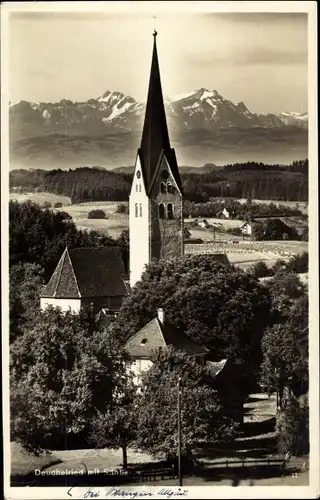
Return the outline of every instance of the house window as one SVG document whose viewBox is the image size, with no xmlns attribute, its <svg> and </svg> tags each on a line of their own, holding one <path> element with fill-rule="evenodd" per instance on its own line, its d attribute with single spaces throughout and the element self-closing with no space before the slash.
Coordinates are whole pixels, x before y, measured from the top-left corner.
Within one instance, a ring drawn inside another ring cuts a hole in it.
<svg viewBox="0 0 320 500">
<path fill-rule="evenodd" d="M 172 203 L 169 203 L 167 209 L 168 213 L 168 217 L 169 219 L 173 219 L 173 207 Z"/>
<path fill-rule="evenodd" d="M 135 207 L 135 217 L 138 217 L 138 205 L 136 202 Z"/>
<path fill-rule="evenodd" d="M 145 346 L 147 342 L 147 339 L 143 338 L 145 339 L 142 339 L 141 344 L 141 346 Z"/>
<path fill-rule="evenodd" d="M 142 217 L 142 205 L 140 202 L 140 208 L 139 206 L 140 210 L 140 217 Z"/>
<path fill-rule="evenodd" d="M 159 206 L 159 217 L 160 219 L 164 219 L 165 217 L 165 207 L 163 203 L 162 202 Z"/>
<path fill-rule="evenodd" d="M 162 194 L 166 194 L 167 193 L 167 189 L 165 183 L 163 182 L 161 182 L 160 186 L 160 190 Z"/>
</svg>

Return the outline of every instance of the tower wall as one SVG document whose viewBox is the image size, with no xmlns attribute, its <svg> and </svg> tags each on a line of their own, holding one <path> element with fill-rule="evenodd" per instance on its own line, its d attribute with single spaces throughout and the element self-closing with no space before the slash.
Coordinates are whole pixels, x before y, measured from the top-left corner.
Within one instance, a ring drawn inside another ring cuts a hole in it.
<svg viewBox="0 0 320 500">
<path fill-rule="evenodd" d="M 173 178 L 171 175 L 164 181 L 160 174 L 152 190 L 150 206 L 150 251 L 151 259 L 167 259 L 177 257 L 183 255 L 183 212 L 182 197 L 176 186 Z M 167 187 L 169 183 L 172 192 L 161 193 L 161 184 Z M 164 213 L 164 218 L 161 217 L 161 206 L 163 207 Z M 170 210 L 170 205 L 172 208 L 172 218 L 169 218 Z"/>
<path fill-rule="evenodd" d="M 149 263 L 150 258 L 149 249 L 149 201 L 146 195 L 142 193 L 134 193 L 130 196 L 129 203 L 129 224 L 130 258 L 130 286 L 133 287 L 137 281 L 139 281 L 145 268 L 145 265 Z M 136 207 L 137 206 L 138 214 L 136 217 Z M 140 215 L 140 207 L 142 210 L 142 215 Z"/>
</svg>

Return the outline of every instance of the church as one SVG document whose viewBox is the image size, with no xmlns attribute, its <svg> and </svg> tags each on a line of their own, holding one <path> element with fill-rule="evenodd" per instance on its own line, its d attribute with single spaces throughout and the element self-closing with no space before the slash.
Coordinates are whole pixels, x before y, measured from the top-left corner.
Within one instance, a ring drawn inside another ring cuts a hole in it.
<svg viewBox="0 0 320 500">
<path fill-rule="evenodd" d="M 42 310 L 51 305 L 60 307 L 64 311 L 69 310 L 79 312 L 82 307 L 90 305 L 96 315 L 96 320 L 107 326 L 111 318 L 116 317 L 126 296 L 141 278 L 145 268 L 152 260 L 167 259 L 182 256 L 184 252 L 183 190 L 175 152 L 170 143 L 162 91 L 156 38 L 156 30 L 153 34 L 153 49 L 146 108 L 141 142 L 136 155 L 133 177 L 129 200 L 129 243 L 130 247 L 129 277 L 126 273 L 122 255 L 117 247 L 108 247 L 65 249 L 51 278 L 41 294 L 40 300 Z M 142 373 L 152 365 L 151 357 L 154 349 L 169 347 L 195 359 L 203 365 L 207 362 L 215 384 L 220 382 L 222 371 L 223 381 L 230 365 L 225 359 L 218 362 L 210 361 L 210 353 L 206 347 L 197 344 L 181 331 L 173 331 L 165 319 L 165 311 L 160 308 L 157 312 L 157 316 L 129 338 L 124 347 L 130 355 L 133 361 L 130 367 L 138 384 Z M 212 257 L 221 261 L 221 254 Z M 228 264 L 227 256 L 223 262 Z"/>
<path fill-rule="evenodd" d="M 49 305 L 58 306 L 65 310 L 69 308 L 77 313 L 84 304 L 91 304 L 97 313 L 114 314 L 120 309 L 122 301 L 128 292 L 140 279 L 146 265 L 154 259 L 166 259 L 183 255 L 184 251 L 183 238 L 183 190 L 175 153 L 170 143 L 162 90 L 156 40 L 156 30 L 153 34 L 153 50 L 145 115 L 141 141 L 136 157 L 133 178 L 129 200 L 129 231 L 130 251 L 129 276 L 125 275 L 123 263 L 116 247 L 100 248 L 85 248 L 73 250 L 66 248 L 49 282 L 41 294 L 40 300 L 42 310 Z"/>
</svg>

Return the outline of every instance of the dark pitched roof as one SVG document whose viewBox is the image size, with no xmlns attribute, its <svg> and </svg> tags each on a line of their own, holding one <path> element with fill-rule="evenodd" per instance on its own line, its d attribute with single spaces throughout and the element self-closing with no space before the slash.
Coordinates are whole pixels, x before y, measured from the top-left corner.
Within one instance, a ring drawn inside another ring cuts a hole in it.
<svg viewBox="0 0 320 500">
<path fill-rule="evenodd" d="M 156 42 L 156 33 L 154 33 L 154 42 L 148 92 L 146 109 L 141 144 L 138 153 L 140 159 L 142 171 L 147 193 L 149 193 L 153 178 L 162 154 L 164 154 L 179 188 L 182 191 L 181 181 L 174 149 L 171 148 L 168 131 L 164 104 L 162 90 L 159 65 Z"/>
<path fill-rule="evenodd" d="M 224 368 L 227 362 L 227 359 L 225 359 L 218 362 L 214 361 L 207 361 L 207 366 L 211 377 L 216 377 Z"/>
<path fill-rule="evenodd" d="M 128 340 L 125 345 L 125 348 L 132 357 L 136 357 L 149 358 L 153 350 L 167 346 L 171 346 L 177 350 L 185 352 L 188 355 L 208 354 L 208 350 L 203 346 L 197 344 L 183 332 L 175 330 L 166 324 L 164 325 L 156 318 L 154 318 Z"/>
<path fill-rule="evenodd" d="M 71 250 L 65 249 L 49 282 L 41 294 L 41 297 L 72 298 L 119 296 L 123 296 L 127 294 L 125 279 L 126 279 L 124 265 L 120 250 L 116 247 L 98 247 L 94 248 L 82 248 Z"/>
</svg>

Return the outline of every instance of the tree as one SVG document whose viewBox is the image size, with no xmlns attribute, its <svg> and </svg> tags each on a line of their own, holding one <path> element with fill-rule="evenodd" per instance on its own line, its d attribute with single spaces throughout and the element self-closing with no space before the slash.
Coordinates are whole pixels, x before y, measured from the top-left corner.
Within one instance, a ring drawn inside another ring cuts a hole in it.
<svg viewBox="0 0 320 500">
<path fill-rule="evenodd" d="M 280 269 L 271 279 L 267 281 L 265 285 L 268 289 L 270 293 L 270 297 L 272 298 L 272 309 L 273 315 L 279 313 L 284 319 L 288 318 L 289 313 L 295 305 L 297 300 L 305 295 L 307 291 L 307 287 L 301 281 L 297 274 Z M 275 322 L 284 322 L 278 320 Z"/>
<path fill-rule="evenodd" d="M 39 297 L 43 286 L 44 286 L 43 269 L 38 265 L 30 263 L 20 263 L 12 266 L 9 271 L 9 278 L 10 282 L 9 291 L 9 308 L 10 330 L 10 343 L 27 328 L 29 324 L 33 319 L 35 314 L 39 311 L 40 303 Z"/>
<path fill-rule="evenodd" d="M 117 213 L 128 214 L 129 212 L 129 205 L 125 203 L 119 203 L 117 206 L 116 211 Z"/>
<path fill-rule="evenodd" d="M 236 426 L 232 418 L 226 415 L 226 409 L 220 404 L 219 395 L 208 383 L 208 371 L 193 359 L 180 353 L 176 353 L 171 349 L 155 351 L 152 359 L 154 363 L 149 370 L 142 375 L 141 388 L 139 399 L 139 411 L 137 417 L 137 428 L 136 447 L 149 452 L 154 455 L 165 454 L 167 459 L 176 455 L 178 442 L 177 415 L 177 381 L 180 376 L 181 400 L 181 448 L 183 456 L 190 457 L 196 446 L 203 442 L 217 443 L 232 442 L 236 433 Z"/>
<path fill-rule="evenodd" d="M 287 270 L 290 271 L 297 273 L 307 273 L 309 269 L 308 260 L 308 252 L 303 252 L 302 254 L 298 254 L 291 258 L 287 264 Z"/>
<path fill-rule="evenodd" d="M 11 415 L 11 438 L 32 449 L 51 448 L 74 446 L 75 442 L 83 444 L 88 436 L 92 420 L 98 412 L 107 412 L 117 395 L 123 391 L 126 380 L 126 355 L 122 351 L 118 343 L 99 328 L 88 314 L 62 313 L 60 309 L 49 308 L 40 312 L 32 327 L 11 345 L 10 370 L 11 390 L 10 395 Z"/>
<path fill-rule="evenodd" d="M 44 277 L 45 281 L 49 280 L 67 244 L 70 248 L 115 245 L 115 241 L 94 231 L 89 232 L 77 230 L 76 226 L 68 217 L 65 212 L 55 212 L 49 209 L 43 210 L 33 202 L 19 203 L 10 201 L 9 208 L 9 250 L 10 266 L 23 262 L 33 263 L 41 266 L 44 270 Z"/>
<path fill-rule="evenodd" d="M 127 469 L 128 464 L 127 459 L 127 447 L 134 442 L 136 436 L 137 416 L 140 410 L 135 397 L 135 387 L 133 384 L 131 375 L 127 370 L 126 377 L 127 375 L 126 385 L 123 392 L 113 403 L 111 407 L 105 412 L 98 411 L 91 421 L 91 426 L 89 442 L 93 443 L 96 448 L 107 448 L 116 449 L 121 448 L 123 457 L 123 468 Z"/>
<path fill-rule="evenodd" d="M 260 262 L 256 262 L 253 266 L 250 267 L 248 271 L 255 277 L 257 278 L 266 277 L 270 276 L 270 270 L 264 261 L 258 261 Z"/>
<path fill-rule="evenodd" d="M 257 369 L 261 360 L 261 338 L 263 331 L 269 320 L 270 298 L 267 289 L 252 277 L 233 267 L 229 268 L 218 262 L 210 255 L 201 255 L 193 256 L 188 255 L 164 261 L 156 261 L 147 266 L 140 282 L 136 284 L 131 293 L 124 301 L 117 320 L 113 325 L 113 331 L 116 336 L 124 341 L 157 315 L 157 309 L 161 307 L 165 310 L 166 320 L 177 332 L 181 331 L 190 336 L 193 340 L 209 347 L 217 360 L 228 358 L 243 367 L 243 375 Z"/>
<path fill-rule="evenodd" d="M 292 288 L 290 285 L 286 299 L 283 291 L 280 298 L 274 298 L 274 307 L 280 308 L 280 314 L 273 316 L 276 320 L 275 324 L 265 331 L 262 341 L 263 362 L 261 368 L 261 377 L 262 383 L 268 391 L 270 393 L 275 390 L 279 391 L 280 401 L 280 406 L 283 406 L 283 392 L 286 387 L 290 394 L 296 397 L 306 393 L 308 389 L 308 295 L 299 288 Z"/>
<path fill-rule="evenodd" d="M 308 405 L 302 407 L 297 400 L 291 400 L 290 403 L 277 414 L 277 419 L 276 428 L 279 453 L 284 454 L 289 453 L 294 456 L 303 455 L 309 453 L 309 409 Z"/>
</svg>

